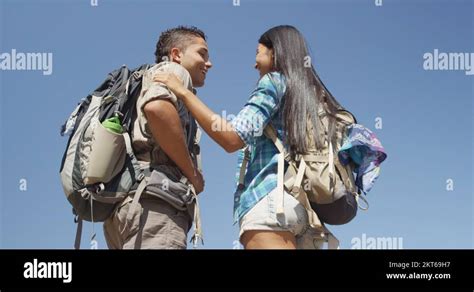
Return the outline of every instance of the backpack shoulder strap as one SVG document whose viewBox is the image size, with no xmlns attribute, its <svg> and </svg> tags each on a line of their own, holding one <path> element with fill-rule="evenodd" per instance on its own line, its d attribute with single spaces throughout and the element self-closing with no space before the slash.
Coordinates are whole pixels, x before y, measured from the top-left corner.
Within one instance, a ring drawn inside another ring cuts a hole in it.
<svg viewBox="0 0 474 292">
<path fill-rule="evenodd" d="M 264 132 L 265 136 L 271 140 L 274 144 L 280 153 L 285 153 L 284 147 L 282 142 L 281 141 L 277 136 L 275 128 L 270 124 L 269 124 L 265 127 Z M 244 157 L 240 168 L 239 177 L 239 187 L 241 190 L 244 186 L 244 179 L 245 173 L 248 163 L 250 160 L 250 150 L 248 145 L 244 149 Z"/>
<path fill-rule="evenodd" d="M 278 138 L 276 130 L 271 124 L 269 124 L 265 127 L 264 132 L 265 136 L 271 140 L 279 151 L 281 153 L 285 153 L 285 150 L 282 141 Z"/>
<path fill-rule="evenodd" d="M 283 214 L 284 212 L 284 163 L 285 159 L 289 159 L 289 153 L 286 153 L 285 149 L 281 140 L 278 138 L 276 130 L 270 123 L 264 128 L 264 133 L 274 144 L 280 153 L 278 154 L 277 175 L 277 207 L 276 214 Z M 301 174 L 301 182 L 303 176 Z M 304 174 L 304 168 L 303 171 Z"/>
<path fill-rule="evenodd" d="M 276 131 L 272 125 L 268 124 L 264 129 L 264 133 L 274 144 L 277 148 L 280 153 L 278 155 L 278 161 L 277 184 L 277 188 L 281 194 L 278 196 L 277 209 L 277 214 L 283 214 L 283 202 L 284 180 L 284 170 L 285 150 L 282 142 L 277 136 Z M 246 169 L 248 164 L 250 160 L 250 153 L 249 146 L 244 147 L 244 157 L 240 168 L 238 189 L 241 190 L 244 188 L 244 181 Z"/>
</svg>

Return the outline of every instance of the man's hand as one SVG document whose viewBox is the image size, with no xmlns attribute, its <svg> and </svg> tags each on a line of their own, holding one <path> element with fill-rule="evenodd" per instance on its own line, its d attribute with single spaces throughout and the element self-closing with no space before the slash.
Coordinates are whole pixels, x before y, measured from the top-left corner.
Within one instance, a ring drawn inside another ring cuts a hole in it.
<svg viewBox="0 0 474 292">
<path fill-rule="evenodd" d="M 190 178 L 188 178 L 191 184 L 193 185 L 196 192 L 196 194 L 198 194 L 202 192 L 204 188 L 204 181 L 203 176 L 201 172 L 195 168 L 194 171 L 194 175 Z"/>
</svg>

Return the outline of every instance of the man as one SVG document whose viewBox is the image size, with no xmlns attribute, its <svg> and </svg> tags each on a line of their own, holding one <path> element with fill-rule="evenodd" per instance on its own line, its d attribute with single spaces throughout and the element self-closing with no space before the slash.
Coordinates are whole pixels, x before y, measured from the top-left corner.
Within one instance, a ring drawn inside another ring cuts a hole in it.
<svg viewBox="0 0 474 292">
<path fill-rule="evenodd" d="M 209 56 L 205 33 L 195 27 L 180 26 L 163 32 L 157 42 L 155 55 L 157 64 L 148 70 L 143 77 L 141 93 L 137 101 L 137 109 L 135 114 L 132 135 L 133 149 L 142 167 L 153 172 L 151 177 L 166 177 L 161 182 L 158 195 L 151 194 L 146 190 L 139 201 L 139 208 L 131 208 L 136 211 L 129 212 L 134 193 L 130 194 L 117 208 L 112 216 L 104 222 L 104 233 L 109 249 L 185 249 L 187 236 L 193 220 L 189 212 L 173 202 L 180 201 L 176 190 L 184 188 L 186 178 L 194 187 L 196 193 L 202 192 L 204 185 L 203 177 L 197 163 L 195 138 L 197 130 L 197 124 L 183 104 L 163 85 L 152 81 L 156 72 L 168 72 L 176 74 L 183 82 L 184 86 L 191 90 L 204 85 L 207 72 L 212 66 Z"/>
</svg>

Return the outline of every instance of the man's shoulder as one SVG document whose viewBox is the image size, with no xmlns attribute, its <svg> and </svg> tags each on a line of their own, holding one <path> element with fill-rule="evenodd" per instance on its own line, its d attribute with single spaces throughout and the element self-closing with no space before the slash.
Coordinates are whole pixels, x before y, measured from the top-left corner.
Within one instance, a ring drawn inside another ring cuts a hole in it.
<svg viewBox="0 0 474 292">
<path fill-rule="evenodd" d="M 148 73 L 153 75 L 160 72 L 165 73 L 172 73 L 179 77 L 186 85 L 191 81 L 191 78 L 189 72 L 180 64 L 174 62 L 164 61 L 157 64 L 156 64 L 148 70 Z"/>
</svg>

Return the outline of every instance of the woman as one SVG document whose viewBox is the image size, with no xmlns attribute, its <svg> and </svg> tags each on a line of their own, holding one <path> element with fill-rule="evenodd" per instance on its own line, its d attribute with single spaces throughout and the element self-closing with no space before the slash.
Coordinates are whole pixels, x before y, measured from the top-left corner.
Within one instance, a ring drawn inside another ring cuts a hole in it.
<svg viewBox="0 0 474 292">
<path fill-rule="evenodd" d="M 243 188 L 238 188 L 235 194 L 234 211 L 234 221 L 240 223 L 240 240 L 246 249 L 275 248 L 285 249 L 306 248 L 320 248 L 322 243 L 320 236 L 309 225 L 305 208 L 290 194 L 284 193 L 284 216 L 276 216 L 275 201 L 277 181 L 277 163 L 278 151 L 271 140 L 263 134 L 263 130 L 269 123 L 276 129 L 277 135 L 291 155 L 305 153 L 307 149 L 306 134 L 309 120 L 313 125 L 314 137 L 319 137 L 318 128 L 318 111 L 323 111 L 329 116 L 329 125 L 334 124 L 333 115 L 341 106 L 324 86 L 314 69 L 308 62 L 309 53 L 304 38 L 296 28 L 284 25 L 272 28 L 261 36 L 258 43 L 255 68 L 260 72 L 260 79 L 257 86 L 246 104 L 233 121 L 229 122 L 214 113 L 197 97 L 190 91 L 183 87 L 179 79 L 171 74 L 157 74 L 154 80 L 163 83 L 179 97 L 206 133 L 228 152 L 234 152 L 247 146 L 251 147 L 251 156 L 245 175 Z M 328 132 L 329 139 L 335 139 L 335 129 L 331 126 Z M 324 141 L 315 138 L 316 145 L 320 146 Z M 216 132 L 216 122 L 220 126 Z"/>
</svg>

